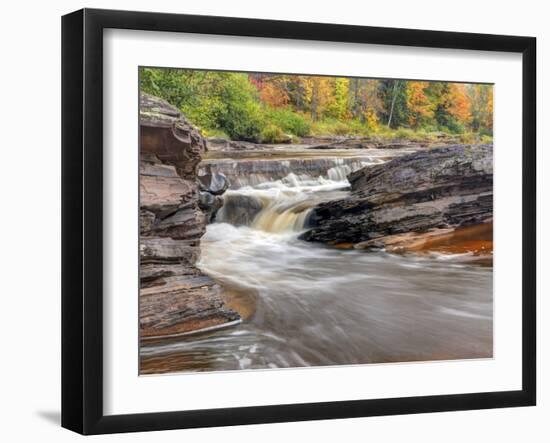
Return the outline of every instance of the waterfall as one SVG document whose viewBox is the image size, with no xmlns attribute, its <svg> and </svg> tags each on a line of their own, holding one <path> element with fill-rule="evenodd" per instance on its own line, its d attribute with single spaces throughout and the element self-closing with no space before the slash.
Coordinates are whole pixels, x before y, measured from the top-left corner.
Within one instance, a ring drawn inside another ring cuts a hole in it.
<svg viewBox="0 0 550 443">
<path fill-rule="evenodd" d="M 249 227 L 265 232 L 273 233 L 300 232 L 308 227 L 308 217 L 313 207 L 322 202 L 345 197 L 349 184 L 347 177 L 350 173 L 366 166 L 381 162 L 381 158 L 369 156 L 359 157 L 326 157 L 277 159 L 266 158 L 221 160 L 208 160 L 200 164 L 200 174 L 219 172 L 228 177 L 231 184 L 229 190 L 223 195 L 224 203 L 216 216 L 216 222 Z"/>
<path fill-rule="evenodd" d="M 321 202 L 337 198 L 343 198 L 347 193 L 348 182 L 344 179 L 339 181 L 329 179 L 321 176 L 316 178 L 305 175 L 297 175 L 292 173 L 279 180 L 266 182 L 253 186 L 246 186 L 236 190 L 229 190 L 224 195 L 224 204 L 216 216 L 216 222 L 229 223 L 236 226 L 248 226 L 265 232 L 278 233 L 303 231 L 307 226 L 308 216 L 312 208 Z"/>
<path fill-rule="evenodd" d="M 300 180 L 315 179 L 322 177 L 334 181 L 346 181 L 346 177 L 349 173 L 368 165 L 376 164 L 382 161 L 379 157 L 328 157 L 324 158 L 297 158 L 284 160 L 276 159 L 215 160 L 206 160 L 200 164 L 199 175 L 216 172 L 224 174 L 229 180 L 231 184 L 230 188 L 234 190 L 249 186 L 256 187 L 266 183 L 282 180 L 286 180 L 290 177 L 296 177 Z"/>
<path fill-rule="evenodd" d="M 327 175 L 328 179 L 335 181 L 344 181 L 347 179 L 347 175 L 349 175 L 354 170 L 351 166 L 347 165 L 339 165 L 341 166 L 336 166 L 332 168 L 331 168 L 327 171 Z"/>
<path fill-rule="evenodd" d="M 276 200 L 270 204 L 257 215 L 252 223 L 252 227 L 267 232 L 278 233 L 292 231 L 302 231 L 306 226 L 307 217 L 312 207 L 311 202 L 305 201 L 299 201 L 289 205 L 288 202 Z"/>
</svg>

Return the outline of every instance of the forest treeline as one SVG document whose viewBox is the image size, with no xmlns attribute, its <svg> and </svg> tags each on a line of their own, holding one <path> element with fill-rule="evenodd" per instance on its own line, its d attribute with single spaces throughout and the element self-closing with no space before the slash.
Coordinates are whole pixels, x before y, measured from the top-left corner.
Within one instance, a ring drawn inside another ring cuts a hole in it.
<svg viewBox="0 0 550 443">
<path fill-rule="evenodd" d="M 492 136 L 493 112 L 493 89 L 491 85 L 438 82 L 315 76 L 225 72 L 156 68 L 142 68 L 140 72 L 140 90 L 163 98 L 178 108 L 208 136 L 223 136 L 236 140 L 263 142 L 283 142 L 291 138 L 312 135 L 377 135 L 390 137 L 429 136 L 434 133 L 458 134 L 465 139 L 489 140 Z"/>
</svg>

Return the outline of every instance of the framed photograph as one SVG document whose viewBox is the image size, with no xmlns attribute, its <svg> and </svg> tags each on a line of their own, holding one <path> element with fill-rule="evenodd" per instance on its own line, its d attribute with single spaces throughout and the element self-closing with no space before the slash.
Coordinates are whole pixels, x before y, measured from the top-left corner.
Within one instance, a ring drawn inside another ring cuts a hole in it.
<svg viewBox="0 0 550 443">
<path fill-rule="evenodd" d="M 62 17 L 62 255 L 62 426 L 83 434 L 93 434 L 536 405 L 536 395 L 535 38 L 233 18 L 84 9 Z"/>
</svg>

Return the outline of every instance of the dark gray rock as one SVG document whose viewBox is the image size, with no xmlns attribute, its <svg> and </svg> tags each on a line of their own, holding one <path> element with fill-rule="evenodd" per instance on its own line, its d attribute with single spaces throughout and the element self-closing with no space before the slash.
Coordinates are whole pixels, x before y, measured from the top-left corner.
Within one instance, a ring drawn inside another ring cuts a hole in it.
<svg viewBox="0 0 550 443">
<path fill-rule="evenodd" d="M 493 157 L 493 145 L 456 145 L 419 151 L 412 154 L 396 158 L 384 164 L 362 168 L 348 176 L 352 189 L 348 198 L 321 204 L 315 208 L 309 219 L 310 226 L 315 226 L 300 237 L 304 240 L 325 242 L 330 244 L 349 243 L 354 244 L 397 234 L 412 232 L 426 232 L 432 229 L 463 227 L 492 221 Z"/>
<path fill-rule="evenodd" d="M 199 192 L 199 206 L 207 218 L 209 222 L 214 219 L 218 211 L 223 205 L 223 197 L 219 195 L 214 195 L 208 192 Z"/>
<path fill-rule="evenodd" d="M 215 195 L 221 195 L 230 187 L 230 183 L 227 177 L 222 173 L 216 172 L 212 172 L 199 176 L 198 178 L 201 190 L 209 193 Z"/>
</svg>

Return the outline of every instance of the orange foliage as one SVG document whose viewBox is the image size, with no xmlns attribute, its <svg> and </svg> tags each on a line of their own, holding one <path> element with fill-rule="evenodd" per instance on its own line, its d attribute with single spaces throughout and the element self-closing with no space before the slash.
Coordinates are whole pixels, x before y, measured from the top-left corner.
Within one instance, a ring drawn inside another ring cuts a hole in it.
<svg viewBox="0 0 550 443">
<path fill-rule="evenodd" d="M 449 102 L 448 112 L 464 124 L 468 123 L 471 120 L 472 116 L 470 111 L 471 103 L 467 93 L 465 84 L 449 83 L 449 89 L 448 104 Z"/>
<path fill-rule="evenodd" d="M 423 120 L 433 117 L 433 106 L 429 99 L 425 93 L 425 89 L 429 86 L 428 82 L 422 82 L 412 81 L 407 83 L 407 103 L 409 110 L 409 122 L 412 127 L 417 127 L 421 124 Z"/>
<path fill-rule="evenodd" d="M 260 89 L 260 96 L 261 100 L 270 106 L 276 108 L 280 108 L 285 106 L 288 104 L 289 100 L 288 94 L 284 86 L 279 84 L 280 82 L 273 81 L 263 82 L 263 83 Z"/>
</svg>

